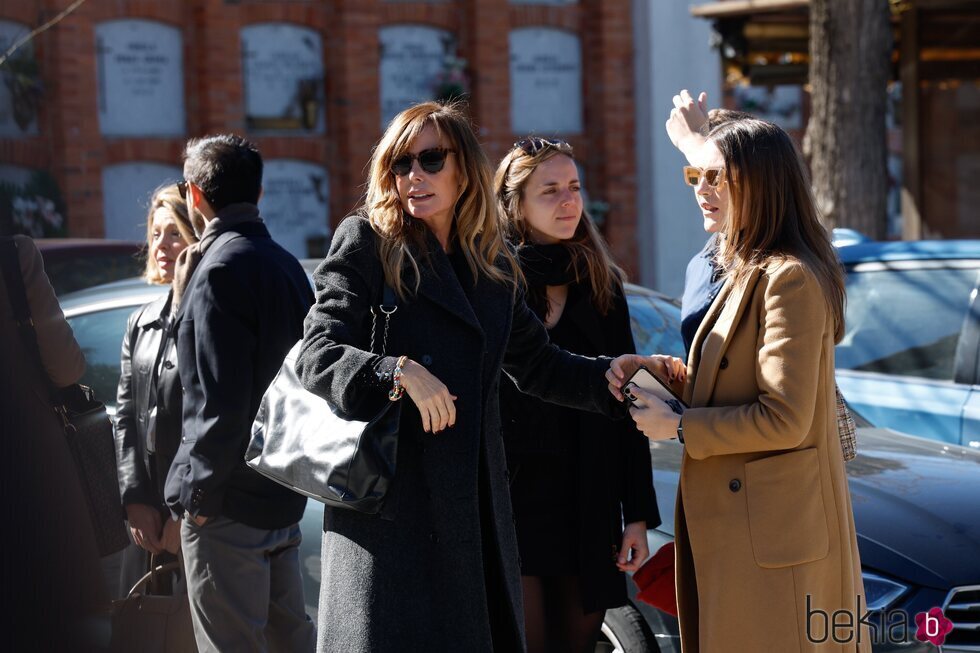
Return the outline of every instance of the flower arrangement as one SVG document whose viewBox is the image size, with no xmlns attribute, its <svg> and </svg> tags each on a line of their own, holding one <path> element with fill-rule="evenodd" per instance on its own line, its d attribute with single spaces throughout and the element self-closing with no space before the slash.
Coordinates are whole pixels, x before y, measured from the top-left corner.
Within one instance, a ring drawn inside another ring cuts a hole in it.
<svg viewBox="0 0 980 653">
<path fill-rule="evenodd" d="M 443 59 L 443 67 L 435 76 L 433 80 L 433 99 L 443 102 L 451 102 L 456 100 L 468 98 L 470 90 L 469 80 L 466 73 L 467 59 L 450 54 Z"/>
<path fill-rule="evenodd" d="M 26 131 L 36 118 L 43 90 L 39 68 L 36 60 L 30 53 L 20 56 L 10 57 L 0 65 L 0 73 L 6 86 L 10 92 L 10 100 L 14 120 L 22 131 Z"/>
<path fill-rule="evenodd" d="M 54 178 L 46 171 L 34 171 L 26 184 L 20 185 L 7 182 L 0 182 L 0 231 L 7 233 L 16 233 L 25 234 L 35 238 L 64 236 L 66 232 L 63 201 Z"/>
</svg>

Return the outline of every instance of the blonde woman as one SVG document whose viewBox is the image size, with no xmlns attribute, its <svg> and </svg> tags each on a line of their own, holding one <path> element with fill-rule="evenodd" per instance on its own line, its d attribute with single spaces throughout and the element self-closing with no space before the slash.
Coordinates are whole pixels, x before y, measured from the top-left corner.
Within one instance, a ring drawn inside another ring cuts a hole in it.
<svg viewBox="0 0 980 653">
<path fill-rule="evenodd" d="M 119 592 L 126 592 L 148 569 L 150 554 L 175 554 L 179 547 L 180 523 L 172 520 L 163 498 L 164 483 L 181 438 L 182 398 L 175 345 L 170 329 L 172 291 L 134 311 L 128 321 L 121 352 L 121 372 L 117 395 L 116 430 L 117 463 L 120 491 L 132 537 L 138 549 L 125 551 Z M 198 240 L 178 184 L 158 188 L 151 199 L 146 229 L 147 255 L 144 277 L 150 284 L 169 285 L 173 280 L 177 256 L 189 245 Z"/>
<path fill-rule="evenodd" d="M 593 652 L 606 610 L 627 603 L 625 571 L 635 571 L 648 555 L 646 530 L 661 523 L 652 484 L 649 443 L 629 420 L 614 421 L 600 415 L 547 403 L 522 393 L 506 378 L 501 387 L 501 414 L 521 564 L 528 648 L 530 652 Z M 548 329 L 551 341 L 566 350 L 585 355 L 635 354 L 621 270 L 613 261 L 598 230 L 584 210 L 581 185 L 572 147 L 563 141 L 529 137 L 517 142 L 498 167 L 493 186 L 527 284 L 528 304 Z"/>
<path fill-rule="evenodd" d="M 546 330 L 527 307 L 518 286 L 519 267 L 505 245 L 492 190 L 492 169 L 463 112 L 451 106 L 425 102 L 396 115 L 373 153 L 363 211 L 338 225 L 328 256 L 315 273 L 316 301 L 308 316 L 297 368 L 305 386 L 346 416 L 365 419 L 391 399 L 402 401 L 395 476 L 380 516 L 325 508 L 318 635 L 319 651 L 524 651 L 520 578 L 497 403 L 502 370 L 513 376 L 521 389 L 553 401 L 612 413 L 617 409 L 603 377 L 609 362 L 573 356 L 549 344 Z M 386 283 L 398 297 L 383 356 L 370 350 L 372 309 L 380 303 Z"/>
</svg>

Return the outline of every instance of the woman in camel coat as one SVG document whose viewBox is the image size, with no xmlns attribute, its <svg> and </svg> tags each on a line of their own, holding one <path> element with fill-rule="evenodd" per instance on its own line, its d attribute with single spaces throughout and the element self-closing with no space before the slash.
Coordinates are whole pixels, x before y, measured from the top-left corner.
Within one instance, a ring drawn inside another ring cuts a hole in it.
<svg viewBox="0 0 980 653">
<path fill-rule="evenodd" d="M 686 370 L 677 370 L 688 407 L 681 418 L 650 394 L 642 394 L 631 412 L 640 429 L 653 440 L 681 437 L 684 449 L 675 517 L 677 598 L 682 645 L 684 653 L 725 653 L 735 651 L 870 651 L 870 633 L 857 622 L 866 610 L 855 530 L 835 414 L 834 346 L 843 330 L 843 276 L 825 231 L 819 226 L 802 163 L 789 137 L 776 126 L 760 120 L 744 120 L 714 128 L 684 174 L 696 188 L 702 211 L 727 217 L 718 257 L 728 278 L 694 338 Z M 620 385 L 631 369 L 611 370 L 613 386 Z M 833 614 L 842 610 L 835 623 L 851 625 L 833 630 Z"/>
</svg>

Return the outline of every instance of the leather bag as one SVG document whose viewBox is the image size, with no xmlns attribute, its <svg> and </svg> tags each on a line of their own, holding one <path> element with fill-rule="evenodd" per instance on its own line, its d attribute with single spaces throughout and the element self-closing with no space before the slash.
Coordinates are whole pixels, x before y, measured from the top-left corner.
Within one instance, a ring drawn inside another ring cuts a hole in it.
<svg viewBox="0 0 980 653">
<path fill-rule="evenodd" d="M 181 560 L 170 563 L 154 567 L 136 583 L 125 598 L 113 602 L 112 613 L 112 639 L 110 649 L 112 653 L 129 653 L 135 651 L 143 653 L 192 653 L 197 651 L 187 593 L 181 592 L 170 595 L 156 595 L 149 593 L 148 588 L 155 579 L 178 570 L 183 571 Z"/>
<path fill-rule="evenodd" d="M 299 493 L 333 507 L 373 514 L 380 512 L 395 471 L 400 402 L 390 400 L 369 420 L 349 420 L 337 414 L 326 400 L 306 390 L 295 373 L 295 363 L 303 341 L 299 341 L 288 353 L 280 370 L 263 397 L 252 427 L 251 438 L 245 454 L 246 463 L 261 474 Z M 382 304 L 371 309 L 373 316 L 371 350 L 375 348 L 374 337 L 380 314 L 384 319 L 384 332 L 380 354 L 384 355 L 390 318 L 397 309 L 394 292 L 386 285 Z"/>
<path fill-rule="evenodd" d="M 93 526 L 100 557 L 120 551 L 129 544 L 118 483 L 113 428 L 104 404 L 96 399 L 91 388 L 77 383 L 62 389 L 54 387 L 44 370 L 20 268 L 16 242 L 9 237 L 0 239 L 0 259 L 15 321 L 26 349 L 35 362 L 48 390 L 50 403 L 61 423 L 82 485 Z"/>
</svg>

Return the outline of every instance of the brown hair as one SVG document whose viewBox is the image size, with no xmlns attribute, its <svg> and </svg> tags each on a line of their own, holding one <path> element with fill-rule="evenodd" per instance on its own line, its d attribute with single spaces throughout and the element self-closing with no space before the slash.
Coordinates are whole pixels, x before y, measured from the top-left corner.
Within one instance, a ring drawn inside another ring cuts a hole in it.
<svg viewBox="0 0 980 653">
<path fill-rule="evenodd" d="M 707 114 L 709 130 L 726 123 L 738 120 L 754 119 L 755 116 L 746 112 L 721 108 L 713 108 Z"/>
<path fill-rule="evenodd" d="M 177 228 L 185 242 L 189 245 L 197 242 L 198 239 L 188 213 L 186 202 L 180 193 L 176 184 L 159 187 L 154 193 L 149 204 L 146 223 L 146 241 L 148 248 L 153 238 L 153 214 L 160 208 L 166 208 L 174 218 Z M 148 255 L 143 275 L 144 279 L 150 283 L 157 284 L 164 284 L 165 282 L 154 257 Z"/>
<path fill-rule="evenodd" d="M 708 139 L 716 144 L 724 157 L 730 194 L 729 218 L 723 229 L 718 255 L 719 262 L 733 282 L 742 283 L 750 272 L 775 260 L 794 260 L 804 263 L 815 275 L 821 286 L 834 320 L 836 342 L 843 336 L 845 295 L 844 274 L 827 232 L 821 225 L 802 158 L 789 136 L 776 125 L 759 119 L 743 119 L 719 125 L 709 133 Z"/>
<path fill-rule="evenodd" d="M 425 102 L 413 106 L 401 112 L 392 120 L 374 151 L 369 166 L 368 188 L 362 209 L 379 238 L 379 251 L 386 281 L 400 297 L 405 298 L 406 290 L 402 275 L 407 268 L 411 268 L 415 277 L 413 292 L 417 290 L 420 279 L 418 264 L 410 250 L 412 244 L 422 252 L 426 252 L 424 231 L 410 226 L 396 188 L 394 173 L 390 171 L 391 162 L 408 152 L 412 144 L 426 126 L 432 125 L 447 148 L 453 149 L 462 191 L 456 202 L 453 232 L 463 252 L 474 278 L 486 277 L 498 282 L 516 284 L 521 275 L 517 262 L 505 244 L 492 191 L 492 171 L 488 160 L 474 133 L 469 121 L 457 103 L 445 105 L 435 102 Z"/>
<path fill-rule="evenodd" d="M 530 227 L 521 210 L 521 204 L 529 178 L 538 166 L 556 156 L 563 155 L 575 161 L 573 147 L 562 141 L 541 141 L 539 148 L 533 153 L 529 153 L 516 144 L 500 163 L 494 178 L 494 188 L 500 213 L 506 223 L 509 236 L 514 244 L 520 246 L 530 241 Z M 622 286 L 625 275 L 621 268 L 614 262 L 607 245 L 588 213 L 584 210 L 573 237 L 560 243 L 570 250 L 571 262 L 575 272 L 576 282 L 581 282 L 580 274 L 587 274 L 591 287 L 591 297 L 594 305 L 604 316 L 611 308 L 616 290 Z"/>
</svg>

